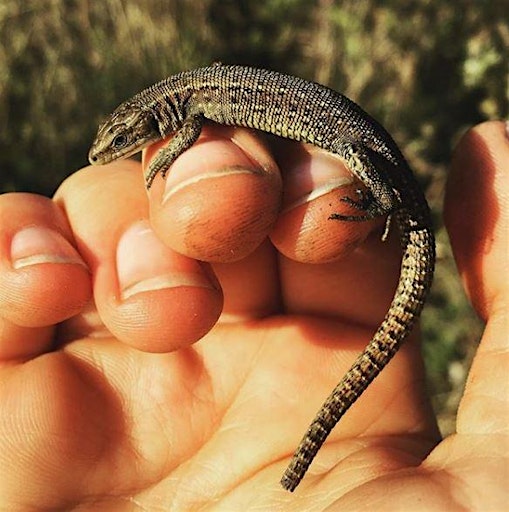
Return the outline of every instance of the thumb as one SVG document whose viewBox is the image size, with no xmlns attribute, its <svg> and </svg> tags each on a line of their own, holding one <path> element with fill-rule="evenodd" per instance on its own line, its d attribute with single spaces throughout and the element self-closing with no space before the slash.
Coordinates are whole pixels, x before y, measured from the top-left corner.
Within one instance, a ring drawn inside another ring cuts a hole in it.
<svg viewBox="0 0 509 512">
<path fill-rule="evenodd" d="M 465 434 L 509 434 L 509 303 L 509 139 L 506 125 L 501 122 L 488 122 L 475 127 L 464 136 L 456 148 L 446 195 L 445 218 L 459 271 L 470 299 L 477 312 L 486 322 L 486 328 L 472 366 L 457 420 L 457 432 Z"/>
</svg>

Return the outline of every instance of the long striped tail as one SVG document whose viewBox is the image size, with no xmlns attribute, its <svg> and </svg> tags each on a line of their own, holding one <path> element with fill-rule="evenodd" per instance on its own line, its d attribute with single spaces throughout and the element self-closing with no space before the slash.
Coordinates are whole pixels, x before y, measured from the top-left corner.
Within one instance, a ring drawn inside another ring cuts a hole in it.
<svg viewBox="0 0 509 512">
<path fill-rule="evenodd" d="M 433 234 L 429 226 L 419 227 L 403 210 L 396 213 L 401 235 L 403 253 L 399 283 L 390 307 L 382 323 L 367 346 L 324 403 L 302 439 L 281 479 L 282 487 L 291 492 L 298 486 L 320 448 L 331 431 L 345 413 L 367 388 L 394 356 L 408 335 L 421 312 L 432 281 L 435 259 L 435 247 Z"/>
</svg>

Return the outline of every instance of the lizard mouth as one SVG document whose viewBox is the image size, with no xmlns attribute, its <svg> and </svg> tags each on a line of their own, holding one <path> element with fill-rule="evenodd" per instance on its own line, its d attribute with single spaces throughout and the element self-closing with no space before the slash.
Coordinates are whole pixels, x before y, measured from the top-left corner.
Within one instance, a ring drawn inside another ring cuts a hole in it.
<svg viewBox="0 0 509 512">
<path fill-rule="evenodd" d="M 137 140 L 135 144 L 131 144 L 119 149 L 112 149 L 110 144 L 106 145 L 100 144 L 99 137 L 92 146 L 88 154 L 88 161 L 93 165 L 103 165 L 111 162 L 117 159 L 125 159 L 139 152 L 146 147 L 153 143 L 160 138 L 159 136 L 155 137 L 152 135 Z"/>
</svg>

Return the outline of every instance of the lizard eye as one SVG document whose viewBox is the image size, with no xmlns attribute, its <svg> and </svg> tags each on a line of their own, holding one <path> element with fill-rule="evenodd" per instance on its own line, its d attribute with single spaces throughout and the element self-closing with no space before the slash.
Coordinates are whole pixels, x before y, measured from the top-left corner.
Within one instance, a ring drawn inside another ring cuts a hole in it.
<svg viewBox="0 0 509 512">
<path fill-rule="evenodd" d="M 120 149 L 126 146 L 127 142 L 127 138 L 125 134 L 121 134 L 116 136 L 113 140 L 112 145 L 115 149 Z"/>
</svg>

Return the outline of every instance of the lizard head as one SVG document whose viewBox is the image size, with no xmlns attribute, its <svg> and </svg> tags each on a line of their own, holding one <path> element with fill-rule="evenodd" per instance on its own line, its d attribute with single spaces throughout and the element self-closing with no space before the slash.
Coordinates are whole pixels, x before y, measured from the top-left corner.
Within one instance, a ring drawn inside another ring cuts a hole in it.
<svg viewBox="0 0 509 512">
<path fill-rule="evenodd" d="M 105 164 L 117 159 L 131 156 L 150 144 L 162 138 L 156 120 L 149 110 L 143 109 L 137 105 L 129 102 L 125 102 L 119 106 L 99 128 L 95 139 L 89 152 L 88 157 L 91 164 Z"/>
</svg>

